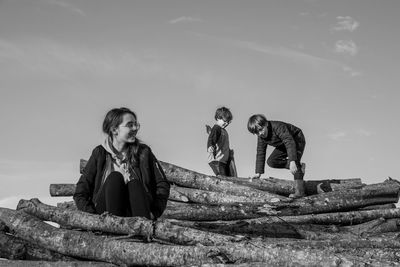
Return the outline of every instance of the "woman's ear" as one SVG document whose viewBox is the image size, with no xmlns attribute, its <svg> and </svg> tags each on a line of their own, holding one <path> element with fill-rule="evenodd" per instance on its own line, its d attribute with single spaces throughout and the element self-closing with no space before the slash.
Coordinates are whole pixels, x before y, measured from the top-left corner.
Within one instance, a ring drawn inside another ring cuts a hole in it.
<svg viewBox="0 0 400 267">
<path fill-rule="evenodd" d="M 118 128 L 114 127 L 111 129 L 111 133 L 114 135 L 117 135 L 118 133 Z"/>
</svg>

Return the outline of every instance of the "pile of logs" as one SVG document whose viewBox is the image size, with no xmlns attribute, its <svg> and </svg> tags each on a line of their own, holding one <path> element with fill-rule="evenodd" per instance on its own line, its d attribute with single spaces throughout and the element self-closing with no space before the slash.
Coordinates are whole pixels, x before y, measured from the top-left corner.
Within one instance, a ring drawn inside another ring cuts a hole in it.
<svg viewBox="0 0 400 267">
<path fill-rule="evenodd" d="M 21 200 L 15 210 L 0 208 L 0 257 L 9 260 L 0 260 L 0 266 L 52 266 L 56 261 L 58 266 L 242 266 L 400 266 L 400 210 L 394 205 L 399 201 L 400 183 L 390 178 L 382 183 L 366 185 L 359 179 L 337 179 L 306 182 L 307 197 L 292 200 L 287 196 L 294 191 L 294 181 L 272 178 L 257 180 L 234 177 L 214 177 L 188 170 L 172 164 L 161 162 L 168 179 L 172 184 L 167 208 L 160 219 L 153 221 L 138 217 L 123 218 L 109 214 L 95 215 L 78 211 L 73 202 L 58 203 L 57 207 L 44 204 L 37 199 Z M 50 196 L 72 196 L 76 184 L 50 184 Z M 81 172 L 87 161 L 81 160 Z"/>
</svg>

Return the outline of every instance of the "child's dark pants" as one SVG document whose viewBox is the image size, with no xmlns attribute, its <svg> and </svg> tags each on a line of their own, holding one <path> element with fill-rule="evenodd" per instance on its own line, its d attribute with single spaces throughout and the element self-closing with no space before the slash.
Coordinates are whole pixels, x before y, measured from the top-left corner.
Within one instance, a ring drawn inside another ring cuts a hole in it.
<svg viewBox="0 0 400 267">
<path fill-rule="evenodd" d="M 271 154 L 267 160 L 267 164 L 272 168 L 284 168 L 289 169 L 290 162 L 288 160 L 288 156 L 287 151 L 285 145 L 281 145 L 277 147 L 276 147 Z M 303 180 L 304 174 L 301 169 L 301 158 L 303 154 L 305 147 L 306 142 L 305 141 L 303 134 L 302 133 L 297 136 L 298 137 L 296 141 L 297 157 L 296 163 L 298 170 L 294 177 L 295 180 Z"/>
<path fill-rule="evenodd" d="M 145 217 L 149 219 L 151 218 L 150 213 L 150 204 L 144 187 L 141 181 L 137 179 L 131 180 L 126 185 L 122 174 L 118 172 L 111 172 L 107 178 L 99 194 L 96 207 L 96 213 L 101 214 L 106 211 L 114 215 L 125 217 L 136 216 Z"/>
<path fill-rule="evenodd" d="M 215 175 L 218 176 L 216 175 L 228 176 L 229 172 L 229 168 L 228 164 L 217 161 L 213 161 L 209 163 L 209 164 Z"/>
</svg>

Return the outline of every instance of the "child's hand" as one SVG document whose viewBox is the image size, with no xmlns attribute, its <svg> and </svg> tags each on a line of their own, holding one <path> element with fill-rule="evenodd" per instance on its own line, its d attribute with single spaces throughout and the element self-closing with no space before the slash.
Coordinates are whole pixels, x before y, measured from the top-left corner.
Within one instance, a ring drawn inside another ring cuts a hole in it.
<svg viewBox="0 0 400 267">
<path fill-rule="evenodd" d="M 293 174 L 293 175 L 297 173 L 298 169 L 297 170 L 297 166 L 295 162 L 296 161 L 291 161 L 290 164 L 289 168 L 291 173 Z"/>
</svg>

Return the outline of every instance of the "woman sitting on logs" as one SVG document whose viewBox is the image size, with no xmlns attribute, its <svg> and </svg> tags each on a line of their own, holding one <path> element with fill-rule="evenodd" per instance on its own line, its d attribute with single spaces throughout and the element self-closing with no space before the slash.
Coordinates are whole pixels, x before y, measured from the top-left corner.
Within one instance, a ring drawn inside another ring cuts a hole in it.
<svg viewBox="0 0 400 267">
<path fill-rule="evenodd" d="M 138 140 L 136 136 L 140 126 L 135 113 L 127 108 L 114 108 L 107 113 L 103 122 L 103 131 L 107 136 L 103 144 L 96 147 L 87 163 L 77 184 L 73 198 L 79 210 L 91 213 L 100 214 L 107 212 L 119 216 L 139 216 L 154 219 L 161 216 L 166 207 L 170 186 L 159 163 L 149 147 Z"/>
</svg>

